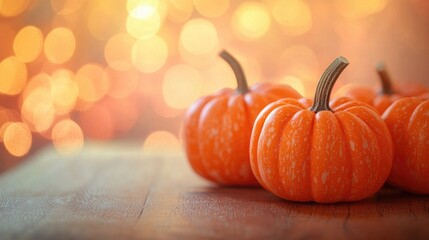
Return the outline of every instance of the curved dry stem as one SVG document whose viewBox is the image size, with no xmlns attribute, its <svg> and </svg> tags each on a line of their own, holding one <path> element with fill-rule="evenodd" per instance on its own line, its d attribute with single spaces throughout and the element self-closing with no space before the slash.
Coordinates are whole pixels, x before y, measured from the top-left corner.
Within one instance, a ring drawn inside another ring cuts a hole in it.
<svg viewBox="0 0 429 240">
<path fill-rule="evenodd" d="M 379 63 L 376 68 L 382 85 L 382 90 L 381 88 L 380 94 L 387 94 L 389 95 L 394 94 L 394 91 L 392 87 L 392 83 L 389 74 L 388 74 L 386 69 L 384 63 Z"/>
<path fill-rule="evenodd" d="M 333 61 L 324 72 L 321 77 L 318 83 L 315 94 L 313 106 L 309 109 L 316 113 L 322 111 L 329 110 L 327 111 L 332 111 L 329 106 L 330 96 L 334 85 L 339 76 L 349 63 L 347 59 L 341 56 Z"/>
<path fill-rule="evenodd" d="M 238 61 L 230 54 L 225 50 L 222 50 L 219 54 L 219 56 L 227 62 L 231 67 L 235 75 L 237 83 L 237 89 L 236 89 L 239 93 L 244 95 L 245 94 L 249 91 L 248 85 L 242 68 Z"/>
</svg>

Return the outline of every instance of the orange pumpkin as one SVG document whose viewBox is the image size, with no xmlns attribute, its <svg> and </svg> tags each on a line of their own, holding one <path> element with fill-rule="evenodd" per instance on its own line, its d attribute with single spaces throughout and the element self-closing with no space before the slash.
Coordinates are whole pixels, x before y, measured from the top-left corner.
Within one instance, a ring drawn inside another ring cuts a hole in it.
<svg viewBox="0 0 429 240">
<path fill-rule="evenodd" d="M 391 133 L 395 149 L 392 169 L 387 182 L 404 190 L 420 194 L 429 194 L 429 100 L 425 100 L 416 98 L 403 98 L 392 104 L 385 112 L 382 117 L 385 121 Z"/>
<path fill-rule="evenodd" d="M 367 86 L 360 86 L 352 88 L 343 95 L 367 103 L 371 105 L 381 114 L 395 101 L 401 98 L 406 97 L 410 97 L 419 95 L 424 93 L 428 91 L 425 87 L 419 84 L 413 83 L 398 83 L 393 86 L 389 76 L 385 68 L 384 64 L 379 64 L 377 67 L 377 72 L 379 76 L 381 83 L 381 89 L 375 91 L 371 88 Z"/>
<path fill-rule="evenodd" d="M 314 103 L 308 99 L 282 99 L 271 104 L 262 110 L 255 122 L 251 138 L 250 149 L 251 166 L 255 176 L 262 186 L 276 195 L 287 200 L 306 202 L 311 201 L 322 203 L 329 203 L 343 201 L 355 201 L 368 197 L 380 189 L 385 182 L 391 169 L 393 150 L 391 137 L 385 123 L 372 107 L 366 104 L 343 97 L 329 102 L 330 95 L 334 84 L 341 72 L 348 64 L 347 58 L 339 57 L 326 69 L 320 80 L 316 89 Z"/>
<path fill-rule="evenodd" d="M 254 121 L 259 112 L 269 103 L 283 97 L 299 98 L 302 96 L 292 88 L 286 85 L 273 84 L 269 83 L 261 83 L 248 88 L 243 71 L 237 60 L 232 57 L 229 53 L 223 51 L 219 54 L 223 59 L 229 63 L 235 74 L 238 86 L 237 89 L 224 89 L 212 95 L 203 97 L 196 101 L 188 110 L 185 116 L 183 128 L 185 147 L 187 156 L 191 166 L 200 176 L 217 183 L 224 185 L 235 185 L 239 186 L 252 185 L 258 185 L 250 167 L 249 156 L 249 145 L 251 132 Z"/>
</svg>

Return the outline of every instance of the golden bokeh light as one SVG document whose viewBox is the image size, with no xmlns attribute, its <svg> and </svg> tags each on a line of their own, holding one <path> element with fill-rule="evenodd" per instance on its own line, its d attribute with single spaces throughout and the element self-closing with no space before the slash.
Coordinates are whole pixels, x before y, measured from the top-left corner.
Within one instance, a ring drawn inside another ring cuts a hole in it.
<svg viewBox="0 0 429 240">
<path fill-rule="evenodd" d="M 126 23 L 126 28 L 128 33 L 132 36 L 138 39 L 143 39 L 148 38 L 155 35 L 159 30 L 161 26 L 161 19 L 162 21 L 160 14 L 156 11 L 155 11 L 150 15 L 143 17 L 145 18 L 134 17 L 132 14 L 128 15 Z"/>
<path fill-rule="evenodd" d="M 202 77 L 204 80 L 204 87 L 203 94 L 206 95 L 212 94 L 219 90 L 224 88 L 228 88 L 235 89 L 237 85 L 235 76 L 229 65 L 225 62 L 219 59 L 208 67 L 202 73 Z"/>
<path fill-rule="evenodd" d="M 7 58 L 0 62 L 0 93 L 8 95 L 15 95 L 21 93 L 25 87 L 27 82 L 27 68 L 25 64 L 20 61 L 17 57 L 13 56 Z"/>
<path fill-rule="evenodd" d="M 88 0 L 50 0 L 50 2 L 52 9 L 56 14 L 61 15 L 66 15 L 74 13 L 82 7 L 82 5 Z"/>
<path fill-rule="evenodd" d="M 203 85 L 200 73 L 195 69 L 187 65 L 180 64 L 182 65 L 176 65 L 167 70 L 164 79 L 162 87 L 162 91 L 163 97 L 167 105 L 173 108 L 178 109 L 184 109 L 190 106 L 190 104 L 202 95 Z"/>
<path fill-rule="evenodd" d="M 94 64 L 89 63 L 81 67 L 78 71 L 75 76 L 75 81 L 78 87 L 79 98 L 87 102 L 95 102 L 99 100 L 106 95 L 109 90 L 110 86 L 109 78 L 105 71 L 100 65 Z"/>
<path fill-rule="evenodd" d="M 55 64 L 62 64 L 68 61 L 73 55 L 75 51 L 76 46 L 76 42 L 75 37 L 71 30 L 67 28 L 63 27 L 59 27 L 54 29 L 47 34 L 44 44 L 44 52 L 47 59 L 51 62 Z"/>
<path fill-rule="evenodd" d="M 176 136 L 171 133 L 167 131 L 155 131 L 150 134 L 145 140 L 143 144 L 143 152 L 153 153 L 157 153 L 172 154 L 179 153 L 181 150 L 181 144 L 179 140 Z"/>
<path fill-rule="evenodd" d="M 21 108 L 21 115 L 24 122 L 28 124 L 31 130 L 35 132 L 43 132 L 50 128 L 55 118 L 55 110 L 50 90 L 45 87 L 38 87 L 29 93 L 29 95 L 25 98 Z"/>
<path fill-rule="evenodd" d="M 167 59 L 168 55 L 168 48 L 166 43 L 164 39 L 156 35 L 149 38 L 143 39 L 138 40 L 134 45 L 132 49 L 132 61 L 135 68 L 144 73 L 150 73 L 158 71 L 165 63 Z"/>
<path fill-rule="evenodd" d="M 213 94 L 224 88 L 237 88 L 236 77 L 230 65 L 219 56 L 220 49 L 225 49 L 237 59 L 243 70 L 249 87 L 260 82 L 288 84 L 306 97 L 313 97 L 317 83 L 324 69 L 332 59 L 339 55 L 346 57 L 352 63 L 334 87 L 332 97 L 346 94 L 357 82 L 371 84 L 377 78 L 374 66 L 378 61 L 386 62 L 395 81 L 411 81 L 427 85 L 425 61 L 429 52 L 429 36 L 424 29 L 429 24 L 428 5 L 424 1 L 352 0 L 333 0 L 324 2 L 301 0 L 119 0 L 0 0 L 0 143 L 4 145 L 3 139 L 6 133 L 10 146 L 7 151 L 3 146 L 4 156 L 24 156 L 27 150 L 16 147 L 19 140 L 10 140 L 15 132 L 22 135 L 23 129 L 30 130 L 30 143 L 26 142 L 23 146 L 31 146 L 31 138 L 46 141 L 34 143 L 31 147 L 38 148 L 52 141 L 60 154 L 68 154 L 82 147 L 87 138 L 105 141 L 145 139 L 150 132 L 143 149 L 157 149 L 178 146 L 176 134 L 187 108 L 201 96 Z M 363 95 L 367 89 L 357 92 Z"/>
<path fill-rule="evenodd" d="M 21 157 L 27 154 L 31 148 L 32 142 L 32 135 L 30 130 L 27 125 L 21 122 L 12 122 L 14 123 L 8 124 L 4 132 L 3 139 L 4 144 L 8 152 L 12 155 L 17 157 Z"/>
<path fill-rule="evenodd" d="M 26 99 L 29 95 L 30 94 L 38 88 L 44 88 L 49 89 L 50 87 L 50 82 L 51 76 L 46 73 L 39 73 L 31 78 L 28 82 L 23 91 L 22 94 L 23 99 Z"/>
<path fill-rule="evenodd" d="M 131 11 L 130 14 L 133 17 L 139 19 L 147 19 L 149 18 L 156 13 L 156 6 L 150 5 L 140 5 Z"/>
<path fill-rule="evenodd" d="M 25 11 L 28 6 L 30 2 L 30 0 L 0 0 L 0 16 L 9 17 L 13 17 L 18 15 Z"/>
<path fill-rule="evenodd" d="M 217 1 L 209 0 L 193 0 L 194 5 L 197 11 L 202 15 L 206 17 L 211 18 L 219 17 L 225 14 L 225 13 L 228 9 L 230 5 L 230 0 L 215 0 Z"/>
<path fill-rule="evenodd" d="M 301 0 L 291 0 L 287 1 L 279 1 L 273 6 L 272 11 L 273 16 L 277 22 L 281 24 L 285 33 L 289 35 L 294 36 L 300 35 L 306 33 L 311 28 L 312 24 L 312 16 L 309 7 L 307 3 Z"/>
<path fill-rule="evenodd" d="M 72 120 L 68 119 L 57 122 L 52 130 L 52 141 L 55 148 L 60 154 L 67 155 L 73 154 L 81 150 L 84 144 L 84 136 L 82 130 L 78 124 Z"/>
<path fill-rule="evenodd" d="M 168 11 L 168 19 L 175 23 L 182 23 L 188 21 L 191 17 L 193 13 L 193 5 L 192 0 L 168 0 L 169 4 Z"/>
<path fill-rule="evenodd" d="M 104 53 L 105 58 L 110 67 L 117 70 L 126 70 L 131 68 L 132 66 L 131 54 L 132 48 L 136 40 L 127 33 L 119 33 L 110 38 L 107 42 L 105 46 Z"/>
<path fill-rule="evenodd" d="M 15 111 L 10 109 L 4 108 L 0 106 L 0 142 L 3 142 L 4 133 L 6 129 L 11 123 L 16 122 L 20 120 L 20 116 L 18 112 Z"/>
<path fill-rule="evenodd" d="M 179 52 L 180 56 L 186 64 L 199 69 L 211 66 L 214 63 L 219 59 L 218 54 L 218 48 L 213 48 L 213 50 L 212 51 L 205 54 L 196 55 L 189 52 L 185 49 L 183 45 L 179 41 Z"/>
<path fill-rule="evenodd" d="M 209 53 L 218 48 L 219 43 L 217 31 L 214 25 L 209 21 L 205 19 L 200 18 L 196 18 L 187 22 L 183 27 L 180 34 L 180 42 L 183 47 L 187 51 L 192 54 L 199 55 L 203 55 Z"/>
<path fill-rule="evenodd" d="M 14 40 L 13 47 L 15 55 L 19 60 L 25 63 L 32 62 L 38 57 L 41 52 L 43 48 L 43 35 L 40 29 L 34 26 L 26 26 L 19 31 L 16 36 Z"/>
<path fill-rule="evenodd" d="M 305 96 L 307 95 L 305 89 L 305 87 L 303 81 L 296 77 L 291 75 L 286 75 L 277 82 L 277 83 L 284 84 L 291 86 L 293 88 L 299 93 L 303 96 Z"/>
<path fill-rule="evenodd" d="M 387 4 L 387 0 L 335 0 L 335 6 L 337 7 L 337 11 L 342 15 L 345 17 L 352 18 L 360 18 L 365 17 L 369 15 L 374 14 L 383 10 Z"/>
<path fill-rule="evenodd" d="M 128 0 L 127 3 L 127 10 L 130 14 L 136 9 L 143 7 L 143 9 L 147 8 L 148 10 L 146 11 L 153 11 L 148 9 L 155 9 L 155 11 L 158 7 L 159 3 L 160 0 Z"/>
<path fill-rule="evenodd" d="M 87 19 L 87 26 L 90 33 L 94 38 L 103 41 L 108 39 L 112 36 L 116 34 L 122 27 L 125 17 L 126 12 L 125 9 L 121 12 L 122 8 L 118 8 L 117 4 L 122 1 L 116 0 L 116 2 L 111 0 L 107 1 L 94 1 L 94 0 L 88 2 L 91 3 L 91 9 Z"/>
<path fill-rule="evenodd" d="M 73 76 L 69 76 L 61 74 L 53 74 L 50 83 L 50 91 L 54 108 L 55 106 L 55 111 L 57 115 L 62 115 L 70 113 L 73 110 L 79 95 L 79 91 L 78 86 L 74 80 L 73 82 Z"/>
<path fill-rule="evenodd" d="M 235 12 L 232 21 L 232 27 L 236 35 L 240 38 L 250 40 L 259 38 L 266 34 L 270 27 L 271 22 L 269 13 L 264 4 L 254 2 L 243 2 L 238 8 Z"/>
<path fill-rule="evenodd" d="M 312 49 L 307 46 L 301 45 L 295 45 L 285 49 L 281 54 L 279 58 L 277 69 L 281 69 L 280 74 L 282 76 L 287 75 L 291 75 L 296 77 L 301 80 L 304 84 L 306 97 L 311 97 L 314 93 L 315 87 L 320 76 L 321 72 L 320 65 L 315 53 Z"/>
</svg>

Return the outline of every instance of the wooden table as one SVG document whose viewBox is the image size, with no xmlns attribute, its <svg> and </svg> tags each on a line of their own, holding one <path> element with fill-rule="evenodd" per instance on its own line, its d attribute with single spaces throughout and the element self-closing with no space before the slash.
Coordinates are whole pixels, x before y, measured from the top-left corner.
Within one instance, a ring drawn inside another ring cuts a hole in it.
<svg viewBox="0 0 429 240">
<path fill-rule="evenodd" d="M 60 157 L 51 147 L 44 150 L 17 168 L 0 175 L 0 239 L 201 239 L 370 239 L 429 239 L 429 197 L 406 194 L 391 188 L 385 188 L 374 197 L 361 202 L 324 205 L 309 203 L 295 203 L 282 200 L 260 188 L 233 188 L 219 187 L 201 179 L 193 173 L 182 154 L 142 154 L 138 147 L 115 145 L 92 145 L 74 157 Z"/>
</svg>

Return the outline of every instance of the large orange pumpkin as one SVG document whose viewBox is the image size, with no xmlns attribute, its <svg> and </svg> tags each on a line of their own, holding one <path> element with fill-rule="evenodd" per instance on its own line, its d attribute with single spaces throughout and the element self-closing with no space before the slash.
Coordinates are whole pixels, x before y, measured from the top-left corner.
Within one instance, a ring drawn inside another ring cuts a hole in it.
<svg viewBox="0 0 429 240">
<path fill-rule="evenodd" d="M 357 86 L 350 89 L 343 95 L 367 103 L 371 105 L 381 114 L 395 101 L 401 98 L 406 97 L 411 97 L 426 93 L 428 89 L 422 85 L 415 83 L 411 83 L 407 82 L 393 84 L 385 67 L 384 64 L 379 64 L 377 67 L 377 72 L 379 76 L 381 83 L 381 89 L 377 90 L 367 86 Z"/>
<path fill-rule="evenodd" d="M 393 151 L 391 137 L 385 123 L 372 107 L 366 104 L 343 97 L 329 102 L 330 95 L 334 84 L 339 75 L 349 63 L 345 58 L 339 57 L 329 66 L 322 76 L 316 89 L 314 103 L 308 99 L 285 99 L 276 101 L 262 110 L 255 122 L 251 138 L 250 149 L 251 166 L 256 178 L 263 187 L 282 198 L 294 201 L 328 203 L 343 201 L 353 201 L 365 198 L 373 194 L 380 189 L 387 179 L 391 168 Z"/>
<path fill-rule="evenodd" d="M 190 164 L 196 173 L 209 180 L 224 185 L 235 185 L 239 186 L 252 185 L 258 185 L 250 167 L 249 156 L 249 145 L 251 132 L 254 121 L 261 110 L 269 103 L 283 97 L 299 98 L 302 96 L 289 86 L 269 83 L 261 83 L 248 88 L 242 68 L 236 60 L 227 52 L 223 50 L 219 55 L 229 63 L 235 74 L 238 85 L 237 89 L 224 89 L 212 95 L 203 97 L 196 101 L 188 110 L 185 116 L 183 128 L 185 147 L 187 156 Z"/>
<path fill-rule="evenodd" d="M 403 98 L 394 103 L 384 112 L 383 117 L 391 133 L 395 149 L 392 169 L 389 177 L 388 182 L 404 190 L 421 194 L 429 194 L 429 100 L 425 100 L 416 98 Z"/>
</svg>

